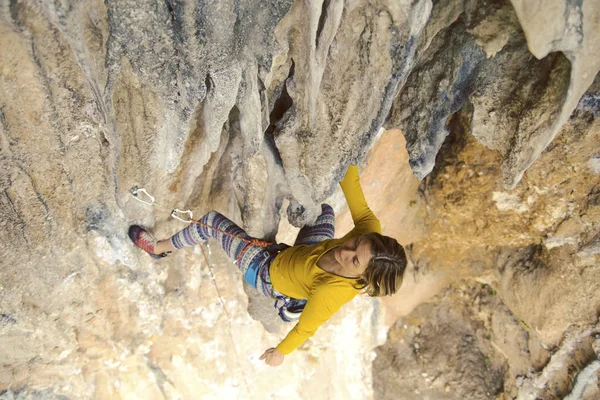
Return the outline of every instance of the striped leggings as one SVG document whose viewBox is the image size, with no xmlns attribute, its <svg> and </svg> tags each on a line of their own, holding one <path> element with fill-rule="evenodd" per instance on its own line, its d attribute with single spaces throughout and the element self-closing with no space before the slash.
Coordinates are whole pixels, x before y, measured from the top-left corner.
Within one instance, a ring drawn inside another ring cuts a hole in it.
<svg viewBox="0 0 600 400">
<path fill-rule="evenodd" d="M 276 255 L 278 250 L 287 247 L 283 245 L 274 245 L 266 249 L 256 245 L 250 245 L 245 241 L 199 224 L 192 223 L 181 231 L 172 236 L 170 240 L 173 246 L 178 249 L 199 244 L 211 237 L 217 240 L 221 245 L 223 249 L 231 259 L 237 260 L 241 253 L 248 247 L 243 255 L 236 264 L 243 274 L 246 281 L 264 295 L 275 299 L 286 297 L 275 289 L 271 283 L 269 272 L 269 268 Z M 335 231 L 334 221 L 335 217 L 332 207 L 327 204 L 323 204 L 321 213 L 314 224 L 304 226 L 299 232 L 294 245 L 314 245 L 324 240 L 333 238 Z M 224 232 L 250 240 L 253 240 L 245 231 L 223 215 L 215 211 L 210 211 L 201 218 L 200 222 Z"/>
</svg>

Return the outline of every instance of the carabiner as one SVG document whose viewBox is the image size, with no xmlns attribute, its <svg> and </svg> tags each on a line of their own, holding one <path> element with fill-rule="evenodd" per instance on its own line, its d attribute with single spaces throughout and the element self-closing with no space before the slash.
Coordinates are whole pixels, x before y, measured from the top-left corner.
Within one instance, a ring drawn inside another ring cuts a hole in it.
<svg viewBox="0 0 600 400">
<path fill-rule="evenodd" d="M 185 210 L 173 209 L 170 215 L 174 218 L 186 223 L 192 222 L 193 220 L 193 216 L 192 211 L 188 210 Z M 186 214 L 190 217 L 186 220 L 180 217 L 176 214 Z"/>
<path fill-rule="evenodd" d="M 135 185 L 131 190 L 131 192 L 135 199 L 145 204 L 152 206 L 155 202 L 155 198 L 148 193 L 144 188 L 139 188 Z M 146 195 L 150 200 L 151 201 L 147 201 L 139 197 L 138 197 L 140 192 Z"/>
</svg>

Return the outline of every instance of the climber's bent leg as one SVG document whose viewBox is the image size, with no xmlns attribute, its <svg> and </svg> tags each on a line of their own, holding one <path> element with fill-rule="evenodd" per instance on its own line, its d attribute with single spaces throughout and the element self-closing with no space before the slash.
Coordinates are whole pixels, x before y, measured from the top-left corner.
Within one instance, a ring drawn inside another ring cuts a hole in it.
<svg viewBox="0 0 600 400">
<path fill-rule="evenodd" d="M 153 257 L 165 257 L 167 252 L 202 243 L 212 236 L 218 241 L 230 258 L 236 260 L 236 264 L 244 275 L 244 279 L 252 286 L 265 296 L 280 299 L 285 297 L 272 286 L 269 273 L 269 268 L 275 256 L 260 246 L 251 244 L 242 239 L 253 240 L 246 232 L 230 220 L 217 212 L 211 211 L 199 220 L 206 226 L 193 223 L 168 239 L 157 242 L 155 238 L 143 228 L 135 225 L 130 227 L 129 235 L 136 245 L 146 251 Z M 225 235 L 225 231 L 231 235 Z M 240 257 L 241 252 L 245 253 Z"/>
<path fill-rule="evenodd" d="M 196 223 L 192 223 L 182 230 L 174 235 L 170 238 L 171 244 L 177 249 L 196 245 L 206 241 L 210 238 L 216 239 L 230 258 L 234 260 L 238 258 L 240 254 L 249 243 L 242 239 L 251 240 L 253 239 L 241 228 L 228 218 L 215 211 L 210 211 L 199 220 L 200 224 Z M 246 253 L 254 253 L 265 250 L 259 246 L 250 246 L 258 249 L 247 248 Z"/>
<path fill-rule="evenodd" d="M 261 246 L 251 244 L 243 239 L 253 240 L 245 231 L 223 215 L 215 211 L 211 211 L 198 220 L 203 224 L 192 223 L 169 239 L 172 246 L 177 249 L 199 244 L 211 237 L 217 240 L 229 257 L 233 260 L 244 275 L 244 279 L 263 294 L 270 297 L 278 292 L 272 287 L 269 276 L 269 266 L 275 257 Z"/>
<path fill-rule="evenodd" d="M 303 244 L 310 245 L 314 245 L 324 240 L 333 238 L 335 233 L 335 217 L 334 212 L 331 206 L 327 204 L 322 204 L 322 212 L 316 220 L 314 224 L 308 224 L 301 228 L 295 241 L 294 246 Z"/>
</svg>

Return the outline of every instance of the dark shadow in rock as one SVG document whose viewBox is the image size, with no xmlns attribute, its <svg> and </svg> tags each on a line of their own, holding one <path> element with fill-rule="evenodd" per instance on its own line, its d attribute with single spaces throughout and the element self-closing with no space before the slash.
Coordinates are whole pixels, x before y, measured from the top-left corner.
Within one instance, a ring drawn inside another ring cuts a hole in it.
<svg viewBox="0 0 600 400">
<path fill-rule="evenodd" d="M 0 314 L 0 326 L 2 326 L 10 324 L 14 324 L 17 322 L 15 318 L 11 315 L 9 314 L 4 313 Z"/>
<path fill-rule="evenodd" d="M 330 0 L 323 0 L 321 12 L 318 24 L 315 41 L 315 47 L 318 48 L 319 46 L 319 42 L 321 38 L 321 34 L 327 19 L 329 4 L 330 6 Z"/>
<path fill-rule="evenodd" d="M 274 138 L 280 129 L 281 121 L 285 120 L 284 116 L 289 109 L 293 106 L 293 101 L 287 90 L 287 81 L 294 77 L 295 64 L 292 58 L 289 73 L 280 90 L 281 90 L 279 95 L 274 102 L 273 107 L 270 113 L 269 118 L 270 123 L 264 134 L 266 147 L 271 151 L 278 165 L 283 166 L 281 156 L 276 146 Z"/>
<path fill-rule="evenodd" d="M 108 209 L 107 205 L 102 202 L 97 202 L 88 206 L 85 211 L 84 217 L 86 224 L 86 231 L 88 232 L 93 230 L 97 231 L 103 235 L 108 236 L 110 231 L 107 225 L 107 221 L 110 217 L 110 213 Z"/>
</svg>

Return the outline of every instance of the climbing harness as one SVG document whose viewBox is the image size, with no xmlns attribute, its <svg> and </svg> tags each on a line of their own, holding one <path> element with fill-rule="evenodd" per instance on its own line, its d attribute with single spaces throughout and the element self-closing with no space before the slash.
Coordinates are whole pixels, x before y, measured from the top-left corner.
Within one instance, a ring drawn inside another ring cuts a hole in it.
<svg viewBox="0 0 600 400">
<path fill-rule="evenodd" d="M 278 310 L 278 314 L 281 319 L 286 322 L 291 322 L 299 319 L 302 312 L 308 300 L 302 299 L 297 299 L 286 297 L 288 298 L 277 299 L 275 302 L 274 307 Z M 279 305 L 280 300 L 282 304 Z"/>
<path fill-rule="evenodd" d="M 194 223 L 220 233 L 240 240 L 247 243 L 234 262 L 238 267 L 244 255 L 253 245 L 262 247 L 268 250 L 273 249 L 277 252 L 278 244 L 268 242 L 254 238 L 249 239 L 218 229 L 193 218 L 193 214 L 191 210 L 180 210 L 175 208 L 171 210 L 171 217 L 185 223 Z M 299 319 L 306 303 L 305 299 L 296 299 L 289 297 L 277 298 L 273 306 L 277 310 L 280 317 L 284 322 L 290 322 Z M 135 199 L 147 205 L 154 206 L 167 210 L 168 208 L 156 202 L 155 198 L 147 192 L 145 188 L 140 188 L 135 186 L 130 190 Z M 256 288 L 258 269 L 258 265 L 251 265 L 245 273 L 244 280 L 252 286 Z M 215 277 L 207 257 L 201 245 L 200 247 L 209 268 L 210 274 L 222 304 L 226 311 L 224 300 L 220 296 Z M 147 199 L 141 197 L 142 193 Z M 280 249 L 285 248 L 286 246 L 278 248 Z"/>
</svg>

